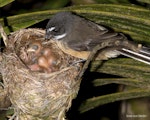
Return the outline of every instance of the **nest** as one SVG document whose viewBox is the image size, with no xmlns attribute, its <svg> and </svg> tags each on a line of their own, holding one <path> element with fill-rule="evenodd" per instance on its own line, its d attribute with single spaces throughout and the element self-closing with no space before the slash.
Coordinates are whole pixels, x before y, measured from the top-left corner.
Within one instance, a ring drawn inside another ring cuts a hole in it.
<svg viewBox="0 0 150 120">
<path fill-rule="evenodd" d="M 14 119 L 25 120 L 30 120 L 34 119 L 39 120 L 45 119 L 52 120 L 65 120 L 65 112 L 70 108 L 72 100 L 75 98 L 78 92 L 80 84 L 80 81 L 77 81 L 76 78 L 80 71 L 82 66 L 81 63 L 76 62 L 80 59 L 71 56 L 63 52 L 57 45 L 53 40 L 47 41 L 44 40 L 45 31 L 38 29 L 23 29 L 18 31 L 11 34 L 8 39 L 8 43 L 7 48 L 3 51 L 2 55 L 2 60 L 0 63 L 0 71 L 3 77 L 4 89 L 8 91 L 8 95 L 13 106 L 14 107 L 15 115 Z M 33 41 L 37 41 L 42 43 L 42 47 L 45 48 L 45 47 L 50 49 L 56 57 L 58 62 L 55 70 L 51 72 L 47 72 L 40 70 L 31 70 L 28 64 L 24 60 L 26 47 Z"/>
</svg>

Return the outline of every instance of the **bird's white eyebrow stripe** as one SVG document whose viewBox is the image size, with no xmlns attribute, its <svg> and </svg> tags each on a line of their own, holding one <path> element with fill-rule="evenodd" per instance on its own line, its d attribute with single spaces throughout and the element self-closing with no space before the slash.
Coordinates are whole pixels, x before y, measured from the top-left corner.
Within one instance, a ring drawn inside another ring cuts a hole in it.
<svg viewBox="0 0 150 120">
<path fill-rule="evenodd" d="M 66 36 L 66 33 L 65 33 L 61 35 L 54 36 L 55 39 L 57 40 L 61 39 Z"/>
<path fill-rule="evenodd" d="M 53 31 L 55 28 L 56 27 L 52 27 L 48 29 L 49 32 Z"/>
</svg>

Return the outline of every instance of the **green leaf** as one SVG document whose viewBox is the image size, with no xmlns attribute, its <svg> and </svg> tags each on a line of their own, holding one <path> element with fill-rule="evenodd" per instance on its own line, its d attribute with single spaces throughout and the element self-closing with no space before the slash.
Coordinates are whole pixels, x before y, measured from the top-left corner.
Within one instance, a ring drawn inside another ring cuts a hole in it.
<svg viewBox="0 0 150 120">
<path fill-rule="evenodd" d="M 10 32 L 18 30 L 24 28 L 28 27 L 39 22 L 44 20 L 45 19 L 50 18 L 51 15 L 57 12 L 57 10 L 52 10 L 54 11 L 42 11 L 30 13 L 22 14 L 8 17 L 0 19 L 0 23 L 2 23 L 3 27 L 6 23 L 8 25 L 4 27 L 4 30 L 7 32 L 5 33 L 10 33 Z"/>
<path fill-rule="evenodd" d="M 104 4 L 91 4 L 93 5 L 89 5 L 75 6 L 57 10 L 52 10 L 42 11 L 30 13 L 22 14 L 5 18 L 0 19 L 0 23 L 3 23 L 1 24 L 6 25 L 7 22 L 8 26 L 5 27 L 5 31 L 6 29 L 8 34 L 10 32 L 9 28 L 12 28 L 13 31 L 19 30 L 19 29 L 28 27 L 34 24 L 49 18 L 54 14 L 60 11 L 66 10 L 67 11 L 73 11 L 80 15 L 81 15 L 91 20 L 97 22 L 95 23 L 101 24 L 105 26 L 107 26 L 115 30 L 115 31 L 122 32 L 131 36 L 131 38 L 139 42 L 146 43 L 144 44 L 150 43 L 150 33 L 149 35 L 150 27 L 150 19 L 149 21 L 150 15 L 150 10 L 131 5 L 122 5 Z M 5 20 L 5 24 L 4 23 Z"/>
<path fill-rule="evenodd" d="M 114 3 L 118 4 L 119 2 L 119 4 L 126 3 L 130 3 L 130 1 L 128 0 L 94 0 L 98 2 L 96 3 L 105 4 L 103 3 L 111 4 L 109 3 Z"/>
<path fill-rule="evenodd" d="M 150 4 L 150 0 L 137 0 L 137 1 Z"/>
<path fill-rule="evenodd" d="M 126 4 L 131 2 L 128 0 L 72 0 L 73 4 L 77 5 L 86 4 L 96 3 L 101 4 L 116 4 L 114 3 L 118 4 L 119 2 L 119 4 L 126 3 Z"/>
<path fill-rule="evenodd" d="M 150 67 L 146 64 L 142 63 L 132 59 L 126 58 L 114 58 L 116 59 L 111 59 L 106 62 L 102 65 L 99 64 L 99 61 L 96 61 L 92 63 L 90 70 L 91 72 L 95 71 L 97 72 L 110 74 L 115 75 L 122 77 L 130 78 L 133 79 L 138 80 L 142 82 L 143 82 L 143 85 L 145 82 L 145 86 L 150 84 L 150 79 L 149 81 L 150 75 Z M 99 69 L 98 66 L 98 65 L 100 65 Z"/>
<path fill-rule="evenodd" d="M 149 84 L 146 84 L 146 83 L 136 79 L 130 78 L 99 78 L 101 79 L 96 79 L 92 82 L 94 86 L 97 86 L 95 87 L 100 86 L 114 83 L 119 84 L 132 86 L 137 87 L 144 88 L 149 86 Z"/>
<path fill-rule="evenodd" d="M 15 0 L 0 0 L 0 7 L 2 7 L 14 1 Z"/>
<path fill-rule="evenodd" d="M 139 88 L 141 89 L 135 89 L 124 92 L 120 92 L 106 95 L 95 97 L 88 99 L 84 102 L 81 105 L 79 109 L 81 113 L 82 113 L 95 108 L 101 105 L 117 101 L 130 99 L 144 97 L 150 96 L 150 89 L 143 89 Z"/>
<path fill-rule="evenodd" d="M 128 78 L 135 80 L 139 80 L 138 81 L 135 85 L 137 84 L 141 85 L 141 87 L 144 86 L 150 86 L 150 67 L 146 64 L 142 63 L 132 59 L 126 58 L 116 58 L 118 59 L 113 59 L 109 60 L 102 65 L 98 68 L 99 62 L 100 61 L 96 61 L 92 63 L 90 71 L 94 72 L 96 68 L 96 70 L 97 72 L 110 74 L 112 75 L 116 75 L 121 77 Z M 120 84 L 122 84 L 121 80 L 120 79 Z M 132 85 L 134 82 L 136 81 L 133 81 Z M 139 83 L 140 81 L 140 84 Z"/>
</svg>

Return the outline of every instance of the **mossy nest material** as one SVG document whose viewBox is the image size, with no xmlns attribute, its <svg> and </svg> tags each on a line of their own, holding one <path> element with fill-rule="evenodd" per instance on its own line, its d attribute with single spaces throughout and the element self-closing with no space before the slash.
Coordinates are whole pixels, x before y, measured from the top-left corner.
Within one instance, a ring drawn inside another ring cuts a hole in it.
<svg viewBox="0 0 150 120">
<path fill-rule="evenodd" d="M 45 119 L 52 120 L 65 120 L 65 112 L 69 109 L 71 105 L 72 99 L 74 99 L 78 92 L 80 84 L 80 81 L 75 80 L 78 75 L 82 65 L 80 63 L 72 64 L 79 60 L 79 59 L 71 56 L 63 52 L 58 48 L 57 44 L 53 41 L 45 41 L 44 39 L 45 31 L 38 29 L 23 29 L 18 31 L 11 34 L 8 39 L 8 44 L 6 48 L 2 54 L 2 60 L 0 63 L 0 71 L 2 75 L 5 90 L 8 90 L 8 95 L 14 108 L 16 116 L 13 118 L 19 120 L 30 120 L 34 119 L 39 120 Z M 45 47 L 49 47 L 54 53 L 59 61 L 59 67 L 57 71 L 51 73 L 47 73 L 38 71 L 34 71 L 30 70 L 20 57 L 22 53 L 21 51 L 22 47 L 26 47 L 31 41 L 41 41 L 44 48 Z"/>
</svg>

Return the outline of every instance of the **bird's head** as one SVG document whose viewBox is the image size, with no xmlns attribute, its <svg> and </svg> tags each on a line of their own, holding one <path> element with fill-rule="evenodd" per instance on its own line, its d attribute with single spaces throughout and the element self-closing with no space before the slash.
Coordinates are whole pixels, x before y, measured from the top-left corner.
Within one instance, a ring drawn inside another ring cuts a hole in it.
<svg viewBox="0 0 150 120">
<path fill-rule="evenodd" d="M 28 54 L 30 52 L 32 52 L 36 54 L 40 53 L 41 49 L 42 49 L 42 45 L 40 41 L 34 41 L 30 43 L 27 49 Z"/>
<path fill-rule="evenodd" d="M 48 23 L 46 27 L 46 34 L 45 39 L 49 39 L 54 38 L 56 40 L 60 40 L 67 36 L 68 32 L 69 33 L 73 20 L 74 15 L 70 12 L 60 12 L 58 13 L 51 18 Z"/>
</svg>

